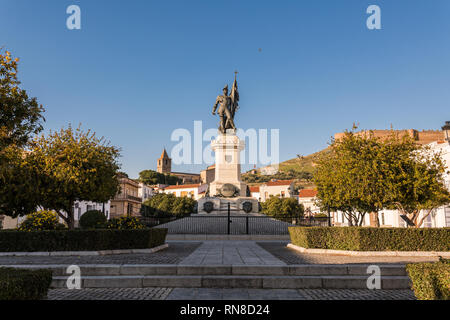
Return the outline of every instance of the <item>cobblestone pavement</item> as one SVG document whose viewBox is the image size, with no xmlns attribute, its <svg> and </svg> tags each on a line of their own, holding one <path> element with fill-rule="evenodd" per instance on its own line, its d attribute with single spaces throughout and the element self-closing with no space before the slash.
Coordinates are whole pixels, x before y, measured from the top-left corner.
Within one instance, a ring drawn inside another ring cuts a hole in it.
<svg viewBox="0 0 450 320">
<path fill-rule="evenodd" d="M 338 290 L 324 289 L 224 289 L 194 288 L 175 288 L 166 299 L 171 300 L 413 300 L 416 298 L 411 290 L 379 290 L 357 289 L 342 289 Z"/>
<path fill-rule="evenodd" d="M 286 264 L 259 246 L 253 241 L 236 241 L 226 240 L 224 241 L 206 241 L 191 254 L 179 263 L 182 265 L 284 265 Z"/>
<path fill-rule="evenodd" d="M 234 289 L 186 288 L 138 288 L 134 289 L 124 288 L 115 288 L 111 289 L 86 289 L 76 290 L 60 289 L 50 290 L 48 296 L 47 300 L 414 300 L 416 299 L 412 291 L 408 290 L 375 290 L 353 289 Z"/>
<path fill-rule="evenodd" d="M 362 263 L 360 264 L 369 263 L 393 263 L 398 264 L 404 263 L 419 262 L 438 261 L 439 257 L 393 257 L 389 256 L 383 257 L 368 257 L 348 256 L 324 254 L 301 253 L 287 247 L 285 246 L 289 243 L 280 241 L 278 242 L 257 242 L 258 245 L 282 261 L 289 265 L 302 264 L 355 264 Z"/>
<path fill-rule="evenodd" d="M 76 264 L 80 265 L 89 264 L 177 264 L 197 249 L 201 244 L 201 242 L 170 242 L 169 247 L 166 249 L 150 254 L 124 254 L 116 255 L 94 256 L 46 256 L 8 256 L 0 257 L 0 265 L 25 264 Z"/>
<path fill-rule="evenodd" d="M 83 289 L 79 290 L 59 289 L 50 290 L 48 294 L 47 300 L 165 300 L 172 290 L 172 288 L 104 288 L 100 289 Z"/>
</svg>

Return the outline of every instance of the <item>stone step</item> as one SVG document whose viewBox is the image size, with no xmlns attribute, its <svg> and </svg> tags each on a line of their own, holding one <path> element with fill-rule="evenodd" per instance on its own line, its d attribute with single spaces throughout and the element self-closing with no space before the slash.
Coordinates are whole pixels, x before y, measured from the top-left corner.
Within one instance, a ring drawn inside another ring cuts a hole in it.
<svg viewBox="0 0 450 320">
<path fill-rule="evenodd" d="M 156 275 L 181 276 L 195 275 L 196 276 L 207 276 L 212 275 L 229 276 L 233 275 L 240 276 L 344 276 L 368 276 L 373 273 L 367 273 L 367 269 L 369 265 L 342 265 L 323 265 L 239 265 L 152 265 L 144 264 L 140 265 L 130 264 L 129 265 L 111 264 L 99 265 L 91 264 L 89 265 L 79 265 L 82 276 L 152 276 Z M 51 269 L 54 276 L 67 276 L 66 272 L 68 265 L 14 265 L 8 267 L 32 269 Z M 382 276 L 407 276 L 405 266 L 400 264 L 387 264 L 383 265 L 379 265 Z"/>
<path fill-rule="evenodd" d="M 367 276 L 352 276 L 348 275 L 344 276 L 234 276 L 215 275 L 205 276 L 158 275 L 156 276 L 83 276 L 81 284 L 82 288 L 132 288 L 155 287 L 199 288 L 255 288 L 278 289 L 304 289 L 308 288 L 339 289 L 367 289 Z M 409 289 L 411 286 L 409 277 L 405 276 L 385 276 L 381 278 L 381 289 Z M 66 288 L 67 277 L 58 276 L 53 278 L 52 284 L 52 288 Z"/>
</svg>

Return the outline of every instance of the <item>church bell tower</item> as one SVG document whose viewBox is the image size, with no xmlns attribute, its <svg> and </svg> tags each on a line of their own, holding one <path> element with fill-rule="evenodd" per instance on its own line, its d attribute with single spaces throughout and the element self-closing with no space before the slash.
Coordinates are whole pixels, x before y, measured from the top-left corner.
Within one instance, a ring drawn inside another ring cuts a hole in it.
<svg viewBox="0 0 450 320">
<path fill-rule="evenodd" d="M 171 173 L 171 159 L 168 155 L 165 149 L 164 149 L 162 153 L 160 158 L 157 161 L 157 172 L 168 174 L 166 173 Z"/>
</svg>

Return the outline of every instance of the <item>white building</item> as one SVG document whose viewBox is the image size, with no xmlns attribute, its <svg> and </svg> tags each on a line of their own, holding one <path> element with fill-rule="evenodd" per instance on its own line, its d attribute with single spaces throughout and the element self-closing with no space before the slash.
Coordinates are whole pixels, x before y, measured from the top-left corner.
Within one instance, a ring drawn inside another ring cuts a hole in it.
<svg viewBox="0 0 450 320">
<path fill-rule="evenodd" d="M 261 201 L 260 186 L 249 186 L 249 190 L 250 190 L 251 197 L 258 199 L 258 201 Z"/>
<path fill-rule="evenodd" d="M 250 187 L 251 196 L 257 199 L 261 202 L 265 202 L 269 197 L 273 196 L 283 198 L 287 198 L 294 197 L 294 184 L 293 180 L 273 180 L 262 184 L 256 187 L 254 186 Z"/>
<path fill-rule="evenodd" d="M 320 208 L 316 205 L 317 197 L 317 190 L 313 189 L 303 189 L 299 191 L 298 200 L 300 205 L 301 203 L 304 207 L 305 211 L 306 214 L 313 215 L 320 213 Z"/>
<path fill-rule="evenodd" d="M 436 209 L 426 218 L 421 226 L 422 228 L 431 227 L 437 228 L 444 227 L 450 227 L 450 204 Z M 448 170 L 447 171 L 444 176 L 444 180 L 447 187 L 450 191 L 450 143 L 446 141 L 436 141 L 427 145 L 432 153 L 441 153 L 441 157 Z M 379 212 L 378 218 L 381 226 L 388 227 L 406 227 L 406 222 L 401 218 L 398 210 L 383 210 Z M 336 226 L 348 226 L 348 221 L 342 212 L 335 212 L 333 215 L 333 221 Z M 363 224 L 365 226 L 370 226 L 370 215 L 366 213 Z M 424 212 L 421 212 L 419 216 L 419 220 L 422 219 Z"/>
<path fill-rule="evenodd" d="M 266 166 L 268 167 L 264 167 L 260 168 L 260 171 L 261 175 L 274 175 L 278 173 L 278 168 L 277 168 L 273 166 Z"/>
<path fill-rule="evenodd" d="M 205 196 L 206 188 L 203 186 L 199 184 L 191 184 L 187 185 L 177 185 L 169 186 L 163 189 L 163 192 L 167 194 L 173 194 L 177 197 L 189 197 L 195 199 L 193 200 L 197 200 Z"/>
<path fill-rule="evenodd" d="M 74 209 L 75 225 L 78 225 L 78 222 L 83 214 L 91 210 L 97 210 L 104 213 L 108 220 L 109 218 L 110 220 L 110 201 L 109 201 L 105 203 L 97 203 L 89 201 L 76 201 L 74 205 Z"/>
<path fill-rule="evenodd" d="M 144 202 L 148 199 L 152 197 L 156 192 L 154 188 L 147 185 L 141 182 L 139 183 L 138 192 L 138 197 L 142 198 L 142 202 Z"/>
</svg>

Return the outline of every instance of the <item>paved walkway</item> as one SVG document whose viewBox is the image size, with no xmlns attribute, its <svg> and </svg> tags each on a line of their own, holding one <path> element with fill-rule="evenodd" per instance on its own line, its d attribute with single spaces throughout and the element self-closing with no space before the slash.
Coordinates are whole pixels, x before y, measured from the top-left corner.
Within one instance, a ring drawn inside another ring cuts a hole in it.
<svg viewBox="0 0 450 320">
<path fill-rule="evenodd" d="M 260 265 L 282 266 L 298 264 L 322 264 L 403 263 L 423 261 L 434 261 L 436 258 L 408 257 L 362 257 L 340 256 L 300 253 L 286 247 L 287 241 L 231 241 L 169 241 L 169 248 L 152 254 L 128 254 L 103 256 L 53 257 L 34 256 L 22 257 L 0 256 L 0 265 L 37 264 L 41 265 L 52 264 L 77 264 L 81 265 L 98 264 L 134 264 L 177 265 Z M 73 290 L 63 289 L 49 290 L 48 300 L 186 300 L 281 300 L 408 300 L 415 299 L 413 292 L 408 290 L 311 289 L 260 289 L 168 288 L 159 287 L 155 288 L 117 288 Z"/>
<path fill-rule="evenodd" d="M 205 241 L 201 246 L 196 249 L 193 253 L 181 261 L 180 265 L 286 265 L 286 263 L 277 258 L 253 241 Z"/>
</svg>

